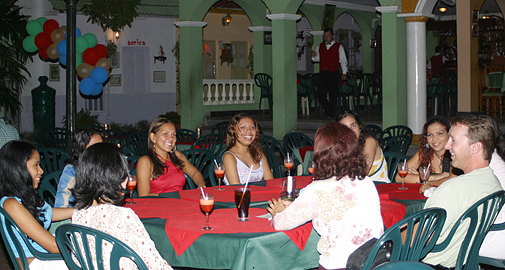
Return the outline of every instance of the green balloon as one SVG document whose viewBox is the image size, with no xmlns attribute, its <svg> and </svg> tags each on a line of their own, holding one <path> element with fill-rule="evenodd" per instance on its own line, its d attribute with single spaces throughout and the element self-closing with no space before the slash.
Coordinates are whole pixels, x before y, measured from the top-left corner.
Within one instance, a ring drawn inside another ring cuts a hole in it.
<svg viewBox="0 0 505 270">
<path fill-rule="evenodd" d="M 34 37 L 38 34 L 42 32 L 43 32 L 43 26 L 40 22 L 36 20 L 31 20 L 33 21 L 29 21 L 26 25 L 26 29 L 29 35 Z"/>
<path fill-rule="evenodd" d="M 82 37 L 77 37 L 76 42 L 76 52 L 82 54 L 88 47 L 89 49 L 89 43 L 87 39 L 85 37 L 81 36 Z"/>
<path fill-rule="evenodd" d="M 85 38 L 88 40 L 89 44 L 88 48 L 93 47 L 98 44 L 98 43 L 97 39 L 95 35 L 91 33 L 87 33 L 84 35 L 84 39 Z"/>
<path fill-rule="evenodd" d="M 40 18 L 35 19 L 41 23 L 42 26 L 47 20 L 47 18 L 43 17 L 38 17 Z"/>
<path fill-rule="evenodd" d="M 82 54 L 83 53 L 76 53 L 76 68 L 81 64 L 83 63 Z"/>
<path fill-rule="evenodd" d="M 37 46 L 36 46 L 34 41 L 35 37 L 33 36 L 27 36 L 23 41 L 23 46 L 24 50 L 30 53 L 33 53 L 37 51 L 38 50 Z"/>
</svg>

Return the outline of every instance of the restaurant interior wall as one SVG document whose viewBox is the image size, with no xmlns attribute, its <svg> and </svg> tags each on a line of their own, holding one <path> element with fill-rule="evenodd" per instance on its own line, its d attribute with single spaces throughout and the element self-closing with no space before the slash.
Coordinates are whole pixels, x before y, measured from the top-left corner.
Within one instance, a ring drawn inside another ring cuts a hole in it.
<svg viewBox="0 0 505 270">
<path fill-rule="evenodd" d="M 160 114 L 176 110 L 175 103 L 175 59 L 171 51 L 175 44 L 175 33 L 174 18 L 141 17 L 134 21 L 131 28 L 127 27 L 121 31 L 121 36 L 116 42 L 119 55 L 119 67 L 110 70 L 110 75 L 122 75 L 121 85 L 111 87 L 110 82 L 105 85 L 102 97 L 104 105 L 102 111 L 90 111 L 94 115 L 98 115 L 100 123 L 120 123 L 124 124 L 135 123 L 141 120 L 151 121 Z M 129 94 L 124 83 L 125 76 L 135 76 L 135 74 L 124 74 L 124 64 L 121 60 L 122 49 L 128 47 L 140 47 L 149 49 L 148 59 L 143 60 L 150 65 L 146 80 L 150 83 L 149 92 L 145 93 L 143 89 L 139 93 Z M 23 107 L 21 115 L 21 131 L 28 132 L 33 131 L 33 121 L 30 90 L 38 86 L 38 76 L 49 76 L 49 64 L 58 64 L 40 60 L 39 56 L 35 54 L 33 63 L 28 62 L 27 66 L 31 75 L 21 97 Z M 56 89 L 56 116 L 55 121 L 57 126 L 62 126 L 61 121 L 66 112 L 66 70 L 60 66 L 60 76 L 59 81 L 49 81 L 48 85 Z M 76 20 L 77 26 L 83 34 L 92 33 L 97 37 L 98 43 L 106 45 L 108 40 L 112 40 L 112 30 L 103 31 L 99 26 L 87 22 L 87 16 L 78 13 Z M 33 13 L 33 9 L 29 8 L 21 10 L 27 15 L 31 15 L 33 20 L 42 15 L 48 19 L 55 19 L 61 26 L 66 25 L 66 13 L 55 13 L 50 6 L 41 15 Z M 155 71 L 165 72 L 164 82 L 153 82 L 153 76 Z M 77 97 L 77 112 L 85 107 L 85 100 L 78 92 Z M 160 55 L 160 46 L 163 47 L 164 55 L 168 59 L 164 62 L 158 61 L 154 62 L 154 56 Z M 30 1 L 25 1 L 26 6 L 30 7 Z M 79 85 L 77 81 L 77 92 Z"/>
</svg>

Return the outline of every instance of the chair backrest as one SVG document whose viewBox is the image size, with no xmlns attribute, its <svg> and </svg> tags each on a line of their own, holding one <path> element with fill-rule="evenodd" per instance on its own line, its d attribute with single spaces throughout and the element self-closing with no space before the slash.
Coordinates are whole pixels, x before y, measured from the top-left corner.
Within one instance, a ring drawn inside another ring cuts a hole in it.
<svg viewBox="0 0 505 270">
<path fill-rule="evenodd" d="M 456 262 L 455 269 L 479 269 L 479 250 L 486 234 L 494 222 L 505 201 L 505 191 L 501 190 L 485 197 L 476 202 L 462 214 L 448 233 L 446 238 L 442 243 L 438 244 L 433 248 L 432 252 L 439 252 L 444 250 L 450 243 L 455 233 L 464 222 L 469 224 L 466 234 L 461 245 Z M 469 220 L 468 223 L 464 221 Z"/>
<path fill-rule="evenodd" d="M 46 134 L 45 134 L 40 138 L 41 142 L 39 142 L 45 146 L 45 147 L 56 148 L 66 151 L 70 151 L 71 147 L 68 143 L 68 139 L 69 135 L 71 138 L 72 134 L 69 130 L 68 130 L 64 128 L 55 128 Z"/>
<path fill-rule="evenodd" d="M 263 151 L 268 161 L 269 166 L 272 171 L 274 178 L 280 178 L 283 176 L 282 172 L 282 168 L 279 163 L 279 159 L 283 159 L 286 155 L 282 145 L 274 138 L 266 135 L 262 135 L 260 139 L 263 147 Z"/>
<path fill-rule="evenodd" d="M 283 140 L 284 150 L 291 155 L 292 155 L 293 151 L 293 149 L 301 147 L 309 146 L 313 146 L 313 142 L 312 139 L 303 133 L 291 132 L 284 135 Z"/>
<path fill-rule="evenodd" d="M 271 76 L 267 74 L 263 73 L 258 73 L 254 75 L 254 79 L 256 86 L 260 87 L 261 89 L 261 96 L 268 96 L 272 95 L 272 83 L 273 81 Z"/>
<path fill-rule="evenodd" d="M 43 253 L 35 249 L 29 241 L 25 233 L 22 232 L 22 231 L 16 223 L 4 209 L 0 207 L 1 224 L 0 228 L 0 232 L 5 246 L 8 252 L 10 258 L 16 270 L 26 269 L 30 269 L 20 241 L 23 241 L 28 248 L 31 253 L 37 258 L 44 260 L 61 260 L 62 256 L 59 254 Z M 21 262 L 21 266 L 17 261 L 15 254 L 18 254 Z M 9 243 L 11 240 L 15 247 L 15 252 Z"/>
<path fill-rule="evenodd" d="M 392 137 L 400 135 L 408 135 L 410 138 L 410 142 L 408 143 L 410 146 L 411 140 L 412 142 L 413 133 L 411 129 L 407 126 L 401 125 L 395 125 L 384 129 L 381 134 L 381 138 Z"/>
<path fill-rule="evenodd" d="M 44 175 L 47 175 L 55 171 L 59 170 L 63 170 L 66 164 L 70 158 L 69 154 L 65 151 L 58 148 L 47 148 L 43 147 L 36 150 L 39 152 L 40 158 L 40 165 L 44 172 Z"/>
<path fill-rule="evenodd" d="M 46 202 L 53 207 L 54 207 L 55 199 L 57 191 L 59 180 L 63 170 L 58 170 L 45 175 L 39 185 L 38 192 L 42 199 Z"/>
<path fill-rule="evenodd" d="M 214 153 L 215 157 L 222 156 L 226 148 L 226 146 L 224 142 L 224 139 L 221 135 L 217 134 L 208 134 L 202 136 L 193 143 L 192 148 L 194 148 L 198 146 L 199 149 L 205 149 L 209 150 Z"/>
<path fill-rule="evenodd" d="M 204 178 L 208 176 L 209 170 L 214 172 L 214 161 L 215 157 L 212 151 L 203 149 L 193 149 L 195 148 L 181 151 L 192 165 L 194 165 L 201 173 Z M 187 182 L 185 188 L 188 189 L 193 189 L 197 187 L 195 185 L 190 176 Z"/>
<path fill-rule="evenodd" d="M 57 228 L 56 233 L 56 241 L 65 261 L 70 269 L 95 269 L 93 262 L 96 262 L 98 269 L 103 269 L 103 265 L 104 261 L 102 247 L 105 242 L 112 246 L 112 250 L 110 256 L 110 270 L 120 270 L 120 259 L 124 257 L 133 261 L 140 270 L 147 270 L 147 267 L 141 258 L 134 250 L 118 239 L 112 236 L 97 230 L 83 226 L 71 224 L 64 224 Z M 91 245 L 90 238 L 94 240 L 95 255 L 96 259 L 94 261 L 90 249 Z M 76 258 L 80 266 L 75 263 L 74 258 Z"/>
<path fill-rule="evenodd" d="M 140 131 L 129 135 L 127 138 L 126 142 L 126 146 L 129 147 L 136 156 L 143 156 L 147 154 L 148 148 L 148 141 L 149 139 L 148 132 L 144 131 Z"/>
<path fill-rule="evenodd" d="M 488 88 L 491 90 L 497 90 L 503 92 L 504 92 L 505 88 L 505 86 L 502 85 L 503 82 L 504 72 L 494 72 L 488 74 Z"/>
<path fill-rule="evenodd" d="M 220 122 L 214 125 L 211 131 L 211 134 L 217 134 L 221 135 L 226 141 L 227 132 L 230 121 L 222 121 L 224 122 Z"/>
<path fill-rule="evenodd" d="M 104 136 L 104 142 L 115 144 L 120 144 L 120 146 L 124 146 L 126 143 L 126 139 L 123 133 L 121 132 L 120 131 L 107 129 L 108 130 L 103 130 Z"/>
<path fill-rule="evenodd" d="M 420 262 L 404 261 L 396 261 L 392 262 L 388 262 L 381 264 L 375 268 L 373 269 L 376 270 L 402 270 L 406 269 L 413 270 L 426 270 L 435 269 L 426 264 Z"/>
<path fill-rule="evenodd" d="M 366 131 L 373 135 L 374 138 L 379 139 L 381 137 L 382 129 L 380 126 L 373 124 L 367 124 L 366 127 Z"/>
<path fill-rule="evenodd" d="M 391 182 L 394 183 L 396 182 L 395 177 L 398 170 L 398 163 L 403 160 L 407 159 L 408 158 L 404 155 L 399 153 L 391 152 L 383 152 L 385 158 L 388 166 L 388 176 Z"/>
<path fill-rule="evenodd" d="M 406 154 L 407 150 L 410 145 L 411 139 L 408 135 L 396 135 L 398 136 L 387 137 L 383 139 L 384 142 L 383 151 L 387 151 L 394 152 L 402 154 Z"/>
<path fill-rule="evenodd" d="M 130 175 L 136 175 L 137 164 L 138 160 L 141 157 L 133 155 L 130 155 L 126 156 L 126 157 L 129 167 L 129 171 Z"/>
<path fill-rule="evenodd" d="M 396 223 L 384 232 L 375 244 L 370 253 L 362 269 L 363 270 L 371 269 L 373 261 L 379 250 L 384 244 L 391 245 L 390 261 L 413 261 L 418 262 L 433 248 L 442 230 L 446 217 L 446 210 L 439 208 L 428 208 L 415 213 L 408 216 Z M 402 232 L 405 233 L 405 241 L 402 240 Z"/>
<path fill-rule="evenodd" d="M 177 142 L 193 142 L 197 140 L 197 134 L 195 131 L 188 129 L 177 129 L 176 138 L 177 136 Z"/>
</svg>

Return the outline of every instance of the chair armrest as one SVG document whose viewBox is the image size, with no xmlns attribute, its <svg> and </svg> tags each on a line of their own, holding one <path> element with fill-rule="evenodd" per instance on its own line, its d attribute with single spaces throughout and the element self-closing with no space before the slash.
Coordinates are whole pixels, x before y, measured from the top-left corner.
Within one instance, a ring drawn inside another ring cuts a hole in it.
<svg viewBox="0 0 505 270">
<path fill-rule="evenodd" d="M 504 230 L 505 228 L 505 222 L 502 222 L 504 223 L 493 224 L 490 229 L 489 231 L 493 231 Z"/>
</svg>

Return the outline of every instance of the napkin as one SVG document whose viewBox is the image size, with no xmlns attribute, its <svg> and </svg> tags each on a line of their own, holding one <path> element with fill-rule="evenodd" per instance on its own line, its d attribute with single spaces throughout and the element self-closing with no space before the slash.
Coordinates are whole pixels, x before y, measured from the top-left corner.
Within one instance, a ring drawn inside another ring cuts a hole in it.
<svg viewBox="0 0 505 270">
<path fill-rule="evenodd" d="M 435 191 L 437 187 L 432 187 L 424 191 L 424 196 L 426 197 L 430 197 Z"/>
</svg>

